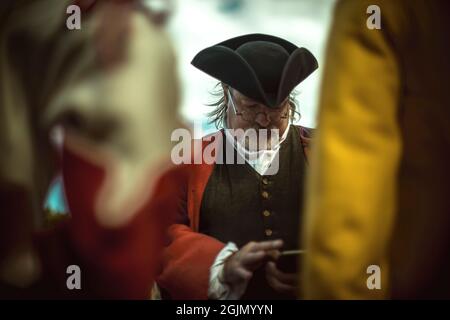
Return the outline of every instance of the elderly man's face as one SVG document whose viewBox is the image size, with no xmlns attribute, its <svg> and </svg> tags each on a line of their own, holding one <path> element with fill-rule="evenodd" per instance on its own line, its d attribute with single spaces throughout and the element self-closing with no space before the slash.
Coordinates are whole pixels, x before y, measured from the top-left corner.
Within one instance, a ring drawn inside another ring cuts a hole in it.
<svg viewBox="0 0 450 320">
<path fill-rule="evenodd" d="M 250 129 L 255 129 L 259 133 L 259 129 L 267 129 L 268 134 L 268 138 L 270 138 L 270 129 L 279 129 L 279 136 L 281 137 L 287 128 L 289 120 L 289 103 L 288 98 L 275 109 L 264 105 L 242 94 L 236 90 L 228 87 L 224 87 L 225 101 L 228 107 L 227 112 L 227 124 L 229 129 L 241 129 L 245 130 Z"/>
</svg>

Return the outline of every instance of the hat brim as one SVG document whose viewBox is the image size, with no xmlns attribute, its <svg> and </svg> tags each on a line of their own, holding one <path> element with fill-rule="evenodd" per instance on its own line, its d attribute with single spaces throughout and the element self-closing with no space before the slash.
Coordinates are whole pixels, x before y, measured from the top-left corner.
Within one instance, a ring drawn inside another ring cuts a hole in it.
<svg viewBox="0 0 450 320">
<path fill-rule="evenodd" d="M 274 108 L 286 99 L 293 89 L 318 68 L 318 62 L 309 50 L 305 48 L 299 48 L 293 44 L 283 39 L 268 35 L 258 34 L 253 34 L 234 38 L 205 49 L 199 52 L 194 58 L 191 63 L 195 67 L 222 82 L 237 90 L 243 94 L 269 107 Z M 283 69 L 277 95 L 271 95 L 266 94 L 255 72 L 249 64 L 235 50 L 241 45 L 250 41 L 261 41 L 274 42 L 284 47 L 290 55 Z"/>
</svg>

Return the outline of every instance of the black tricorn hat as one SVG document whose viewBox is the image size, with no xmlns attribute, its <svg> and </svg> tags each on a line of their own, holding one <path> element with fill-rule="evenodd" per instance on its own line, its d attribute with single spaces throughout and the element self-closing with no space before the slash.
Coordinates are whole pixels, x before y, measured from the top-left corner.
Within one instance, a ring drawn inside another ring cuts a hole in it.
<svg viewBox="0 0 450 320">
<path fill-rule="evenodd" d="M 299 47 L 283 39 L 274 36 L 262 34 L 249 34 L 227 40 L 205 49 L 199 52 L 192 61 L 192 65 L 245 95 L 267 106 L 274 108 L 284 101 L 294 88 L 318 68 L 318 62 L 311 52 L 305 48 Z"/>
</svg>

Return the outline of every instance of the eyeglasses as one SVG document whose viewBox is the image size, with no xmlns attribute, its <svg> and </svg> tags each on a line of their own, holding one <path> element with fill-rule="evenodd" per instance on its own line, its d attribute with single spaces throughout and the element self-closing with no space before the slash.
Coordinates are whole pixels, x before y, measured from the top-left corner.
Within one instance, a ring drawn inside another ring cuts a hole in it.
<svg viewBox="0 0 450 320">
<path fill-rule="evenodd" d="M 267 114 L 267 115 L 272 122 L 278 123 L 283 119 L 287 119 L 289 116 L 289 108 L 287 107 L 289 103 L 288 99 L 282 103 L 281 107 L 272 110 L 266 111 L 261 111 L 261 106 L 257 107 L 253 106 L 247 107 L 242 106 L 241 111 L 237 110 L 233 97 L 228 88 L 227 92 L 228 96 L 234 111 L 235 115 L 243 117 L 241 118 L 248 122 L 253 122 L 258 114 L 263 113 Z"/>
</svg>

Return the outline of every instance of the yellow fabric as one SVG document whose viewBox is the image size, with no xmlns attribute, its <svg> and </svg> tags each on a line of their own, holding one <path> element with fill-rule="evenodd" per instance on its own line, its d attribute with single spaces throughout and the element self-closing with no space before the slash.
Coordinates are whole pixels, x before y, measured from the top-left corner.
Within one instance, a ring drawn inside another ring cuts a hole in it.
<svg viewBox="0 0 450 320">
<path fill-rule="evenodd" d="M 392 226 L 395 208 L 396 173 L 398 166 L 401 145 L 396 120 L 399 90 L 399 72 L 392 50 L 386 41 L 385 29 L 371 31 L 366 27 L 367 5 L 379 3 L 379 1 L 340 1 L 337 6 L 329 40 L 320 106 L 319 128 L 312 151 L 311 171 L 308 183 L 308 199 L 306 209 L 306 246 L 308 254 L 305 263 L 305 288 L 306 298 L 347 298 L 351 299 L 384 297 L 386 293 L 386 280 L 382 284 L 382 290 L 367 290 L 367 266 L 374 264 L 381 266 L 383 280 L 388 279 L 385 252 Z M 388 12 L 381 11 L 385 20 Z"/>
<path fill-rule="evenodd" d="M 389 298 L 395 281 L 396 289 L 400 296 L 420 294 L 420 285 L 440 282 L 430 280 L 439 266 L 438 259 L 448 255 L 442 242 L 447 240 L 450 206 L 445 190 L 449 190 L 450 103 L 448 95 L 449 69 L 448 20 L 445 16 L 450 8 L 446 1 L 381 1 L 344 0 L 337 3 L 328 44 L 316 139 L 312 149 L 311 169 L 308 181 L 304 240 L 308 253 L 304 261 L 304 288 L 306 299 L 356 299 Z M 371 30 L 365 25 L 369 16 L 366 12 L 369 5 L 378 5 L 381 10 L 381 30 Z M 381 267 L 381 290 L 369 290 L 367 268 L 373 264 Z"/>
</svg>

